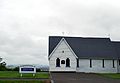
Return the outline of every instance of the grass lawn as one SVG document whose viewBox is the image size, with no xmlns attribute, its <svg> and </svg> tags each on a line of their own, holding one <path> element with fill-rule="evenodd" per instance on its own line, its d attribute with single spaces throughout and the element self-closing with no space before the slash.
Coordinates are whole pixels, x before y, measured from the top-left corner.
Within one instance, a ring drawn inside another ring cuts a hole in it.
<svg viewBox="0 0 120 83">
<path fill-rule="evenodd" d="M 37 72 L 35 76 L 33 77 L 32 74 L 23 74 L 23 76 L 21 77 L 20 76 L 19 72 L 15 71 L 0 71 L 0 78 L 44 78 L 49 78 L 49 73 L 47 72 Z"/>
<path fill-rule="evenodd" d="M 0 80 L 0 83 L 47 83 L 44 81 L 34 80 L 30 81 L 26 81 L 18 80 L 20 81 L 16 80 L 18 81 L 10 80 Z M 49 82 L 48 81 L 48 83 L 49 83 Z"/>
<path fill-rule="evenodd" d="M 102 74 L 99 74 L 99 75 L 110 78 L 119 79 L 120 79 L 120 74 L 110 73 L 106 73 Z"/>
</svg>

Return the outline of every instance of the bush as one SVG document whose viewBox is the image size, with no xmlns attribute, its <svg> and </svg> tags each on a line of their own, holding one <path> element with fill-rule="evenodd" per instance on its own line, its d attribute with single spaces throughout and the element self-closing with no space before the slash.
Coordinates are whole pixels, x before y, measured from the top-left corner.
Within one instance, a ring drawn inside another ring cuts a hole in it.
<svg viewBox="0 0 120 83">
<path fill-rule="evenodd" d="M 11 70 L 15 71 L 19 71 L 19 67 L 16 67 Z"/>
<path fill-rule="evenodd" d="M 13 71 L 13 69 L 9 68 L 7 68 L 7 71 Z"/>
<path fill-rule="evenodd" d="M 42 70 L 40 68 L 36 68 L 36 72 L 40 72 Z"/>
</svg>

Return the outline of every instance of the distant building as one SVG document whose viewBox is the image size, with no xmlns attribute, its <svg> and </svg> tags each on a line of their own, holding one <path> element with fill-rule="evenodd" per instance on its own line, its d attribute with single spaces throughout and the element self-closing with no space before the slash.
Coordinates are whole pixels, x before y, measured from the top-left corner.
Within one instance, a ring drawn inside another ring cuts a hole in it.
<svg viewBox="0 0 120 83">
<path fill-rule="evenodd" d="M 74 37 L 55 36 L 54 36 L 50 36 L 49 39 L 49 56 L 48 54 L 50 69 L 49 67 L 49 71 L 57 71 L 76 72 L 85 72 L 90 73 L 88 72 L 97 73 L 120 73 L 120 42 L 112 41 L 111 42 L 110 38 L 94 38 Z"/>
</svg>

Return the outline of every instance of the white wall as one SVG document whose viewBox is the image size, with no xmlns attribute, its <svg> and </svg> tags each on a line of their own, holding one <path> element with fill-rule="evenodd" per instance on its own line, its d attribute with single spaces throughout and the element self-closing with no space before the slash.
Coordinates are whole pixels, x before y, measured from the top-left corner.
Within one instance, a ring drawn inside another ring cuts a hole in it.
<svg viewBox="0 0 120 83">
<path fill-rule="evenodd" d="M 118 65 L 117 63 L 118 69 L 118 73 L 120 73 L 120 69 L 119 60 L 117 61 Z"/>
<path fill-rule="evenodd" d="M 76 58 L 75 57 L 65 42 L 66 41 L 62 41 L 61 43 L 51 57 L 49 61 L 50 69 L 50 71 L 76 71 Z M 65 60 L 65 62 L 68 57 L 70 60 L 70 67 L 66 67 L 66 62 L 65 64 L 61 64 L 61 60 Z M 60 64 L 61 66 L 60 67 L 56 67 L 56 59 L 59 58 L 60 60 Z M 64 53 L 61 52 L 64 51 Z"/>
<path fill-rule="evenodd" d="M 79 59 L 79 68 L 77 68 L 77 72 L 85 72 L 90 73 L 88 72 L 99 73 L 117 73 L 117 60 L 114 60 L 115 68 L 113 68 L 113 60 L 104 60 L 104 69 L 102 65 L 102 60 L 92 60 L 92 66 L 90 69 L 90 60 L 88 59 Z"/>
</svg>

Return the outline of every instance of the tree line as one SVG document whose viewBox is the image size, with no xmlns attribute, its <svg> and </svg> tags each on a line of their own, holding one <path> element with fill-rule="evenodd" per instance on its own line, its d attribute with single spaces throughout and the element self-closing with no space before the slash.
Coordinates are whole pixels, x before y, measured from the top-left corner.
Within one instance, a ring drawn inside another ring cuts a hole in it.
<svg viewBox="0 0 120 83">
<path fill-rule="evenodd" d="M 6 62 L 2 62 L 1 64 L 0 62 L 0 71 L 19 71 L 19 66 L 18 66 L 14 68 L 7 68 L 6 66 Z M 37 67 L 36 72 L 40 72 L 42 70 L 38 68 Z"/>
</svg>

